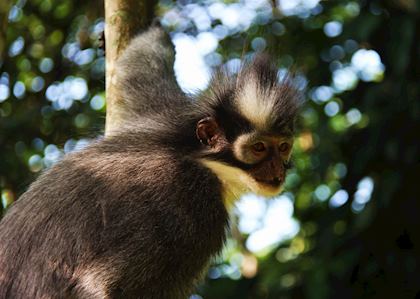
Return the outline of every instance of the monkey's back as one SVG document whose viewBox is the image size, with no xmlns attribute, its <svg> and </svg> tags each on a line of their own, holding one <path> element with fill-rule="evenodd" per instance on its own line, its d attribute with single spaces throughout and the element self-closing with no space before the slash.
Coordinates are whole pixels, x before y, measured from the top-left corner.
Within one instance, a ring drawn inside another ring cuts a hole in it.
<svg viewBox="0 0 420 299">
<path fill-rule="evenodd" d="M 140 137 L 130 138 L 128 143 L 103 140 L 78 153 L 71 154 L 42 175 L 12 207 L 0 224 L 0 298 L 186 298 L 211 257 L 220 250 L 224 242 L 227 223 L 227 214 L 220 197 L 219 183 L 214 175 L 194 161 L 170 150 L 164 150 Z"/>
</svg>

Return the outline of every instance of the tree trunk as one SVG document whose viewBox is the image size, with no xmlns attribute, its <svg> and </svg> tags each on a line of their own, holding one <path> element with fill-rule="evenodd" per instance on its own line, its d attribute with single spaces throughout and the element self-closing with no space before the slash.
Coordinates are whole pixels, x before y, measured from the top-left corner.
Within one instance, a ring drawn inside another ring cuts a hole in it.
<svg viewBox="0 0 420 299">
<path fill-rule="evenodd" d="M 115 85 L 115 63 L 129 42 L 140 30 L 148 27 L 152 22 L 154 15 L 154 8 L 157 2 L 156 0 L 105 0 L 105 13 L 106 27 L 105 31 L 106 53 L 106 97 L 107 107 L 105 131 L 105 136 L 109 135 L 112 131 L 118 130 L 121 120 L 120 114 L 125 108 L 121 105 L 117 105 L 120 100 L 118 91 Z"/>
</svg>

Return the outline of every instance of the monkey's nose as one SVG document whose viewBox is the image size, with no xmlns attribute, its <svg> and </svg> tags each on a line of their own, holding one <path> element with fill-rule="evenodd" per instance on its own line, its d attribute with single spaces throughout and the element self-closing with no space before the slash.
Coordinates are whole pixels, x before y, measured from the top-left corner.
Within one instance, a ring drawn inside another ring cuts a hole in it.
<svg viewBox="0 0 420 299">
<path fill-rule="evenodd" d="M 281 179 L 278 177 L 277 177 L 273 179 L 273 184 L 278 185 L 282 183 Z"/>
<path fill-rule="evenodd" d="M 284 180 L 284 177 L 280 175 L 276 176 L 273 176 L 271 179 L 267 180 L 268 183 L 273 186 L 277 186 L 276 187 L 282 184 Z"/>
<path fill-rule="evenodd" d="M 274 179 L 274 181 L 278 182 L 280 184 L 284 182 L 284 175 L 278 175 L 280 176 L 276 176 Z"/>
</svg>

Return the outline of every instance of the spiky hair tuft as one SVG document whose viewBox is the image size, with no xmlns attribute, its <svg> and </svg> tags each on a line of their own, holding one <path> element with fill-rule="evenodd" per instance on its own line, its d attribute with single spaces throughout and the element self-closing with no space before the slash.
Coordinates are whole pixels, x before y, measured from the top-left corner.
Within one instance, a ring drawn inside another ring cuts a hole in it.
<svg viewBox="0 0 420 299">
<path fill-rule="evenodd" d="M 211 81 L 209 88 L 208 95 L 204 100 L 213 109 L 216 115 L 220 111 L 227 111 L 228 113 L 237 113 L 252 124 L 255 128 L 266 131 L 277 131 L 289 126 L 293 126 L 295 118 L 302 103 L 302 92 L 298 90 L 291 74 L 281 77 L 277 68 L 271 61 L 268 55 L 264 54 L 258 54 L 252 60 L 245 62 L 241 68 L 236 72 L 229 71 L 225 66 L 217 70 Z"/>
</svg>

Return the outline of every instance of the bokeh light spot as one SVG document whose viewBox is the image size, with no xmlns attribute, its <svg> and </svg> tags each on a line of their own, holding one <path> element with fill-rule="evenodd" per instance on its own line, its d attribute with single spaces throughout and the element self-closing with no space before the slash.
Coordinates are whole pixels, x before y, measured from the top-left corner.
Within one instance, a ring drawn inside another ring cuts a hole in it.
<svg viewBox="0 0 420 299">
<path fill-rule="evenodd" d="M 47 73 L 51 71 L 54 66 L 54 61 L 50 58 L 46 57 L 46 58 L 41 59 L 39 66 L 40 71 L 44 73 Z"/>
<path fill-rule="evenodd" d="M 310 95 L 311 99 L 317 103 L 322 103 L 327 101 L 333 97 L 334 93 L 334 89 L 328 86 L 320 86 L 315 88 L 310 92 Z"/>
<path fill-rule="evenodd" d="M 82 113 L 79 113 L 74 119 L 74 123 L 77 128 L 84 128 L 88 126 L 90 121 L 90 119 L 86 114 Z"/>
<path fill-rule="evenodd" d="M 16 22 L 20 20 L 22 16 L 22 9 L 16 5 L 13 5 L 9 12 L 8 18 L 9 22 Z"/>
<path fill-rule="evenodd" d="M 349 196 L 346 190 L 341 189 L 334 193 L 329 202 L 329 206 L 332 208 L 336 208 L 341 206 L 345 204 L 348 200 Z"/>
<path fill-rule="evenodd" d="M 278 2 L 280 10 L 281 10 L 283 14 L 287 16 L 294 15 L 298 15 L 302 17 L 306 17 L 309 16 L 310 11 L 318 5 L 319 1 L 320 0 L 279 0 Z"/>
<path fill-rule="evenodd" d="M 259 52 L 263 51 L 266 47 L 267 44 L 265 39 L 261 37 L 257 37 L 253 39 L 251 43 L 251 47 L 256 51 Z"/>
<path fill-rule="evenodd" d="M 14 193 L 10 190 L 6 189 L 1 192 L 1 199 L 3 208 L 7 208 L 9 206 L 14 202 L 15 198 Z"/>
<path fill-rule="evenodd" d="M 286 31 L 286 28 L 282 23 L 278 22 L 274 22 L 272 25 L 272 31 L 275 35 L 279 36 L 283 35 Z"/>
<path fill-rule="evenodd" d="M 41 91 L 44 87 L 45 81 L 42 77 L 38 76 L 34 78 L 33 77 L 31 84 L 31 88 L 33 92 L 37 92 Z"/>
<path fill-rule="evenodd" d="M 362 120 L 362 115 L 360 111 L 358 109 L 354 108 L 351 108 L 346 114 L 347 121 L 348 121 L 350 125 L 352 125 L 357 123 Z"/>
<path fill-rule="evenodd" d="M 10 46 L 8 53 L 10 57 L 13 57 L 19 55 L 22 51 L 24 47 L 25 43 L 23 37 L 18 37 Z"/>
<path fill-rule="evenodd" d="M 70 108 L 74 100 L 82 100 L 87 96 L 88 90 L 87 84 L 84 78 L 74 77 L 71 76 L 66 78 L 63 82 L 56 82 L 49 86 L 46 91 L 46 95 L 47 99 L 53 103 L 53 108 L 56 110 L 62 110 Z"/>
<path fill-rule="evenodd" d="M 344 68 L 336 70 L 333 73 L 333 84 L 336 89 L 340 92 L 352 89 L 356 86 L 358 79 L 352 67 L 345 67 Z"/>
<path fill-rule="evenodd" d="M 323 201 L 327 200 L 331 193 L 331 192 L 330 188 L 326 185 L 322 184 L 324 185 L 319 185 L 315 190 L 314 194 L 318 200 Z"/>
<path fill-rule="evenodd" d="M 174 68 L 178 82 L 183 90 L 187 92 L 193 92 L 204 89 L 207 85 L 210 79 L 210 71 L 208 66 L 207 66 L 203 57 L 196 45 L 196 41 L 193 37 L 179 33 L 174 36 L 173 41 L 175 45 L 176 53 L 176 58 Z"/>
<path fill-rule="evenodd" d="M 331 37 L 335 37 L 339 36 L 342 32 L 342 28 L 343 26 L 341 22 L 335 21 L 330 21 L 325 24 L 323 29 L 326 36 Z"/>
<path fill-rule="evenodd" d="M 23 98 L 25 95 L 26 88 L 24 83 L 21 81 L 17 81 L 14 85 L 13 89 L 13 93 L 16 98 Z"/>
<path fill-rule="evenodd" d="M 43 160 L 41 156 L 37 154 L 35 155 L 33 155 L 29 158 L 28 163 L 30 171 L 34 172 L 38 172 L 43 169 Z"/>
<path fill-rule="evenodd" d="M 353 66 L 361 80 L 369 82 L 370 81 L 379 81 L 382 79 L 385 68 L 381 61 L 379 54 L 375 50 L 370 50 L 360 49 L 353 54 L 351 61 L 352 66 Z"/>
<path fill-rule="evenodd" d="M 105 98 L 101 95 L 96 95 L 93 97 L 92 98 L 90 102 L 90 105 L 93 110 L 101 110 L 105 105 Z"/>
<path fill-rule="evenodd" d="M 10 92 L 8 85 L 1 83 L 0 84 L 0 103 L 4 101 L 9 98 Z"/>
<path fill-rule="evenodd" d="M 252 252 L 258 252 L 275 245 L 284 240 L 291 238 L 296 235 L 300 227 L 297 221 L 292 218 L 293 214 L 293 203 L 290 197 L 291 195 L 284 194 L 267 202 L 267 209 L 262 220 L 260 228 L 251 233 L 246 242 L 247 248 Z M 241 217 L 247 215 L 243 214 L 240 214 Z"/>
<path fill-rule="evenodd" d="M 324 111 L 326 115 L 330 117 L 334 116 L 339 112 L 340 108 L 337 102 L 333 101 L 331 101 L 324 107 Z"/>
</svg>

